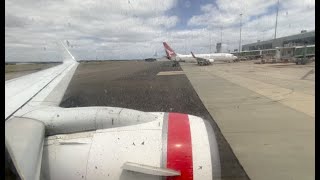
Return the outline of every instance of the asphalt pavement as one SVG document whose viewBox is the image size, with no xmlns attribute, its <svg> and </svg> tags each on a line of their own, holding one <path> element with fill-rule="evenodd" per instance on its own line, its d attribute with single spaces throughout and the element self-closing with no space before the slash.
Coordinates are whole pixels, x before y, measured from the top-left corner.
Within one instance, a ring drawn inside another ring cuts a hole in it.
<svg viewBox="0 0 320 180">
<path fill-rule="evenodd" d="M 203 104 L 187 77 L 182 73 L 175 73 L 169 72 L 173 75 L 157 75 L 161 72 L 172 71 L 182 71 L 181 67 L 172 67 L 172 62 L 165 62 L 123 61 L 109 61 L 105 62 L 101 62 L 81 63 L 78 68 L 67 90 L 60 106 L 65 107 L 106 106 L 120 107 L 127 108 L 149 112 L 179 112 L 199 116 L 210 122 L 215 131 L 219 147 L 221 166 L 221 179 L 227 179 L 238 180 L 249 179 L 247 175 L 215 122 Z"/>
</svg>

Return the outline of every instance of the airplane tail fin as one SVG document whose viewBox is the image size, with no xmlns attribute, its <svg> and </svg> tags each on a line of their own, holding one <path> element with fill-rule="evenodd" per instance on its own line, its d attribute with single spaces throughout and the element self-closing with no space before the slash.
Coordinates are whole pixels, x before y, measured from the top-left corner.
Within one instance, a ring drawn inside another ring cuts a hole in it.
<svg viewBox="0 0 320 180">
<path fill-rule="evenodd" d="M 191 50 L 192 57 L 195 58 L 196 58 L 192 51 Z"/>
<path fill-rule="evenodd" d="M 171 47 L 165 42 L 163 42 L 163 46 L 164 46 L 167 57 L 170 59 L 173 57 L 176 57 L 177 55 Z"/>
</svg>

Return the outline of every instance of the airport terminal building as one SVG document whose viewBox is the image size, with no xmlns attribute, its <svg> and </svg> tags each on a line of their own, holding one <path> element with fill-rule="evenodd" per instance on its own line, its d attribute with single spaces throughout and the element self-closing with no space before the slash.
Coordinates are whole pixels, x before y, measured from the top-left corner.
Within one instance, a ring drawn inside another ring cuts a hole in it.
<svg viewBox="0 0 320 180">
<path fill-rule="evenodd" d="M 306 45 L 314 45 L 315 43 L 315 32 L 314 30 L 309 32 L 305 31 L 301 31 L 301 32 L 302 33 L 289 36 L 277 38 L 275 39 L 263 41 L 259 41 L 255 43 L 253 43 L 247 44 L 242 46 L 242 51 L 260 50 L 265 49 L 274 49 L 277 47 L 288 47 Z"/>
</svg>

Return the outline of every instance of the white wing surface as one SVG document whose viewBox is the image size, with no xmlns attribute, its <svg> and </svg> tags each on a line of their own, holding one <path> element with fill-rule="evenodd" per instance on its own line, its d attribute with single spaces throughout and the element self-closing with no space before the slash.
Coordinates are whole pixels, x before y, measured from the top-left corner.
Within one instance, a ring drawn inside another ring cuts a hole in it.
<svg viewBox="0 0 320 180">
<path fill-rule="evenodd" d="M 41 71 L 17 78 L 10 80 L 5 82 L 5 120 L 9 119 L 15 112 L 28 103 L 43 103 L 47 105 L 59 105 L 59 104 L 70 81 L 77 67 L 78 64 L 70 54 L 71 58 L 65 58 L 63 64 Z M 64 50 L 68 51 L 67 49 Z"/>
</svg>

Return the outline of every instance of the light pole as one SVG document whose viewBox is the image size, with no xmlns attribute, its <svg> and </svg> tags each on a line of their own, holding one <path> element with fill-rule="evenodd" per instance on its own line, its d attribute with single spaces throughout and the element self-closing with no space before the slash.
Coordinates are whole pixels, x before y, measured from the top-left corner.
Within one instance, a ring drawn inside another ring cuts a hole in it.
<svg viewBox="0 0 320 180">
<path fill-rule="evenodd" d="M 238 52 L 240 53 L 241 51 L 241 33 L 242 19 L 242 12 L 240 15 L 240 35 L 239 48 Z"/>
<path fill-rule="evenodd" d="M 275 30 L 275 34 L 274 39 L 276 39 L 277 27 L 278 11 L 279 9 L 279 0 L 277 2 L 277 8 L 276 17 Z"/>
</svg>

